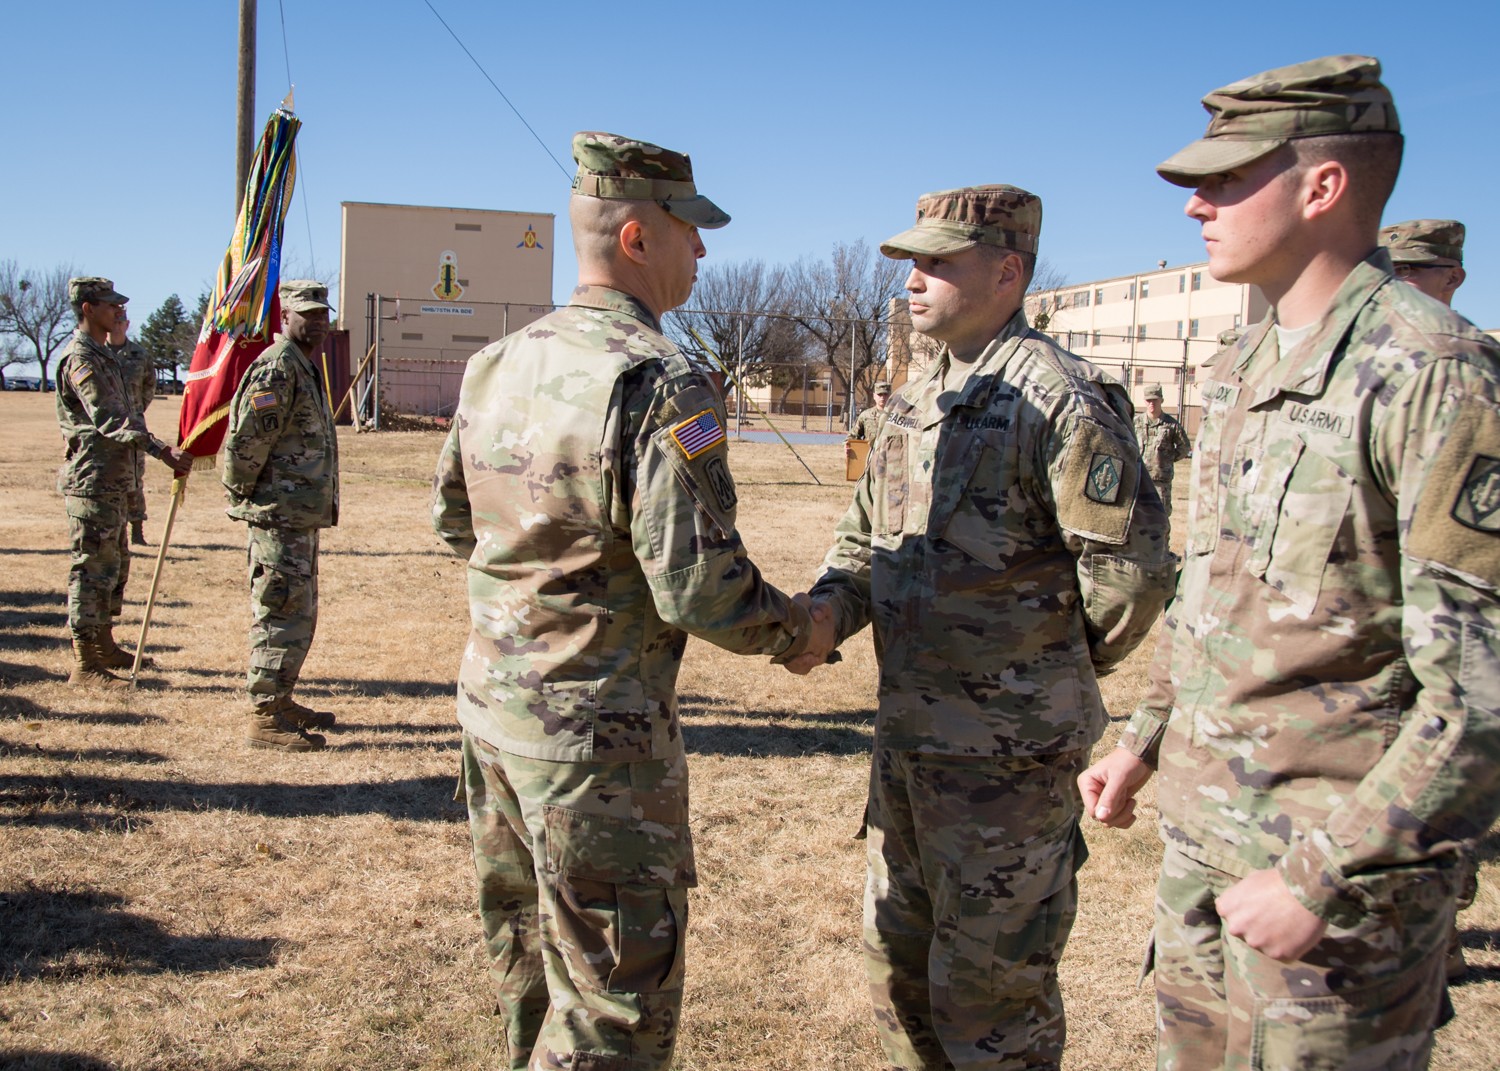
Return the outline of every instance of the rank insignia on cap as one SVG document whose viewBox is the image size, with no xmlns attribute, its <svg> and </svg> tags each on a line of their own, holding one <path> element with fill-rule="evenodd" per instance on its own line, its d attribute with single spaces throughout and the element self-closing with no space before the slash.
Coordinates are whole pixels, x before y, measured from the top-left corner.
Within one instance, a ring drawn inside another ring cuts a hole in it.
<svg viewBox="0 0 1500 1071">
<path fill-rule="evenodd" d="M 1118 499 L 1121 483 L 1120 464 L 1117 458 L 1108 454 L 1094 453 L 1091 459 L 1088 477 L 1085 486 L 1085 496 L 1091 500 L 1104 504 L 1114 504 Z"/>
<path fill-rule="evenodd" d="M 278 404 L 278 399 L 274 392 L 268 391 L 263 391 L 252 395 L 250 401 L 253 408 L 258 411 L 274 407 Z"/>
<path fill-rule="evenodd" d="M 724 442 L 726 438 L 724 429 L 713 410 L 708 408 L 691 418 L 676 425 L 670 431 L 671 436 L 689 460 L 708 450 Z"/>
<path fill-rule="evenodd" d="M 1500 458 L 1477 454 L 1473 461 L 1452 508 L 1452 517 L 1469 528 L 1489 532 L 1500 532 Z"/>
</svg>

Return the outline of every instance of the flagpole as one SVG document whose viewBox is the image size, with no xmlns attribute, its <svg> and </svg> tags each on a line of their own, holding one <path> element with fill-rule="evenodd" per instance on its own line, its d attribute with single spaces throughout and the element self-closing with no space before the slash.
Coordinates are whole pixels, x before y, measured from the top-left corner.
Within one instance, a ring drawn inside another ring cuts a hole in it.
<svg viewBox="0 0 1500 1071">
<path fill-rule="evenodd" d="M 350 402 L 359 381 L 375 352 L 375 346 L 372 344 L 365 357 L 361 362 L 352 379 L 348 390 L 333 413 L 333 421 L 336 423 L 344 408 Z M 356 418 L 356 431 L 358 422 Z"/>
<path fill-rule="evenodd" d="M 134 684 L 142 664 L 148 633 L 176 513 L 184 495 L 187 476 L 173 478 L 171 503 L 161 538 L 153 575 L 137 641 L 134 659 L 130 674 L 130 681 Z"/>
</svg>

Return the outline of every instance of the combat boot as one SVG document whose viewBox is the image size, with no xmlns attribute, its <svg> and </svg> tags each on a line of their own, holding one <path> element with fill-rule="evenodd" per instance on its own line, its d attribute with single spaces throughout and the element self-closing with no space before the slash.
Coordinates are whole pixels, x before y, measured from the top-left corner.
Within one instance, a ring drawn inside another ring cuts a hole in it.
<svg viewBox="0 0 1500 1071">
<path fill-rule="evenodd" d="M 148 544 L 143 531 L 143 522 L 139 521 L 132 521 L 130 524 L 130 540 L 133 545 L 143 546 Z"/>
<path fill-rule="evenodd" d="M 336 726 L 336 716 L 331 712 L 313 710 L 295 701 L 290 695 L 283 699 L 282 713 L 285 718 L 304 730 L 331 729 Z"/>
<path fill-rule="evenodd" d="M 304 752 L 322 750 L 327 742 L 322 735 L 307 733 L 286 717 L 285 698 L 279 698 L 271 703 L 254 707 L 251 712 L 251 727 L 246 740 L 250 747 L 295 752 Z"/>
<path fill-rule="evenodd" d="M 134 665 L 134 656 L 117 645 L 113 637 L 112 624 L 101 627 L 98 634 L 99 644 L 104 663 L 109 669 L 131 669 Z M 154 660 L 149 656 L 142 656 L 141 668 L 149 668 L 155 665 Z"/>
<path fill-rule="evenodd" d="M 109 672 L 110 668 L 104 657 L 98 635 L 99 629 L 81 629 L 73 635 L 72 645 L 74 656 L 74 665 L 67 683 L 76 686 L 96 686 L 115 689 L 128 687 L 130 682 Z"/>
</svg>

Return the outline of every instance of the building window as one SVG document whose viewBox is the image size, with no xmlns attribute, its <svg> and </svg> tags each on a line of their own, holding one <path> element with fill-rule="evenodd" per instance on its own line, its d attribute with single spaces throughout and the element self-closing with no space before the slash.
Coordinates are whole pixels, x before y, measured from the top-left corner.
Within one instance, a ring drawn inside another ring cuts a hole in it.
<svg viewBox="0 0 1500 1071">
<path fill-rule="evenodd" d="M 1135 284 L 1133 283 L 1127 286 L 1124 298 L 1126 300 L 1133 300 L 1135 297 Z"/>
<path fill-rule="evenodd" d="M 1137 328 L 1136 336 L 1137 340 L 1144 340 L 1146 337 L 1146 333 L 1147 329 L 1145 324 L 1140 324 Z"/>
<path fill-rule="evenodd" d="M 423 334 L 419 332 L 404 332 L 400 334 L 403 341 L 421 341 L 423 338 Z"/>
<path fill-rule="evenodd" d="M 1183 293 L 1186 292 L 1186 274 L 1179 275 L 1179 293 Z"/>
<path fill-rule="evenodd" d="M 1096 347 L 1101 344 L 1101 331 L 1095 330 L 1092 334 L 1092 345 Z"/>
<path fill-rule="evenodd" d="M 1183 338 L 1183 330 L 1184 326 L 1183 321 L 1176 321 L 1176 337 L 1179 339 Z"/>
<path fill-rule="evenodd" d="M 455 230 L 462 232 L 478 232 L 482 230 L 481 224 L 467 223 L 455 223 Z"/>
<path fill-rule="evenodd" d="M 1103 288 L 1097 288 L 1094 293 L 1094 300 L 1096 305 L 1104 303 L 1104 292 Z"/>
<path fill-rule="evenodd" d="M 1233 326 L 1237 328 L 1242 326 L 1242 315 L 1238 313 L 1234 314 Z"/>
<path fill-rule="evenodd" d="M 1187 372 L 1187 383 L 1191 385 L 1196 382 L 1196 368 L 1190 366 Z"/>
<path fill-rule="evenodd" d="M 460 335 L 452 335 L 452 341 L 456 343 L 478 344 L 483 345 L 487 344 L 491 340 L 486 336 Z"/>
<path fill-rule="evenodd" d="M 1136 385 L 1140 385 L 1144 383 L 1144 368 L 1138 367 L 1135 370 L 1135 381 Z"/>
<path fill-rule="evenodd" d="M 1049 306 L 1049 296 L 1043 295 L 1039 300 L 1039 313 L 1047 313 Z"/>
<path fill-rule="evenodd" d="M 1072 295 L 1072 303 L 1073 307 L 1088 307 L 1090 303 L 1090 294 L 1088 290 L 1076 292 Z"/>
<path fill-rule="evenodd" d="M 1189 336 L 1195 338 L 1199 337 L 1200 322 L 1197 318 L 1190 321 Z"/>
<path fill-rule="evenodd" d="M 1202 272 L 1193 272 L 1191 279 L 1191 289 L 1197 291 L 1201 289 L 1202 279 Z"/>
<path fill-rule="evenodd" d="M 1150 280 L 1143 280 L 1141 283 L 1140 295 L 1143 299 L 1149 296 Z"/>
</svg>

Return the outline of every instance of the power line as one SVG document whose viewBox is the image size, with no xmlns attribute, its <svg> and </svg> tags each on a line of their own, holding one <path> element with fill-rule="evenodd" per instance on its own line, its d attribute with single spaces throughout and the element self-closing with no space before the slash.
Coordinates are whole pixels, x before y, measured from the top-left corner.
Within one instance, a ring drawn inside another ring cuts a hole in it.
<svg viewBox="0 0 1500 1071">
<path fill-rule="evenodd" d="M 473 54 L 433 6 L 430 0 L 424 0 L 425 4 L 496 92 L 510 108 L 523 125 L 565 176 L 571 180 L 573 176 L 558 160 L 516 107 L 495 82 Z"/>
<path fill-rule="evenodd" d="M 298 185 L 300 189 L 308 238 L 310 266 L 313 275 L 317 274 L 317 261 L 313 241 L 313 233 L 311 225 L 309 204 L 310 198 L 306 185 L 305 162 L 299 159 L 298 164 Z M 294 85 L 290 71 L 289 51 L 283 0 L 278 0 L 287 84 L 294 91 Z"/>
</svg>

